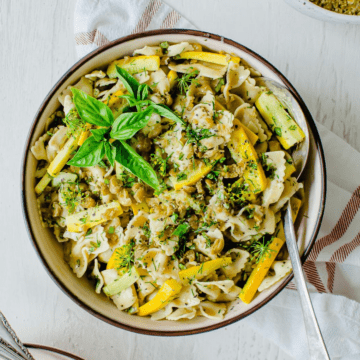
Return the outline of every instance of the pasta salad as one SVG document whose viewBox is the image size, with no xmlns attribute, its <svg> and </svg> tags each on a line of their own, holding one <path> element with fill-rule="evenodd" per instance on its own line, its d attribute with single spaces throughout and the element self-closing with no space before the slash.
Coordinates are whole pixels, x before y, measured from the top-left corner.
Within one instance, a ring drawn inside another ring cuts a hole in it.
<svg viewBox="0 0 360 360">
<path fill-rule="evenodd" d="M 290 273 L 291 265 L 287 255 L 281 212 L 287 201 L 291 201 L 295 219 L 302 202 L 302 185 L 292 175 L 296 170 L 291 157 L 291 149 L 306 138 L 304 133 L 282 104 L 269 89 L 259 85 L 259 72 L 237 56 L 205 50 L 198 44 L 185 42 L 174 44 L 163 42 L 156 46 L 146 46 L 123 58 L 112 62 L 105 68 L 93 70 L 59 95 L 60 108 L 48 119 L 44 133 L 35 143 L 31 150 L 38 163 L 35 177 L 39 179 L 35 188 L 42 225 L 52 229 L 57 240 L 64 245 L 65 259 L 78 278 L 85 276 L 93 279 L 95 291 L 105 293 L 119 309 L 133 315 L 144 316 L 150 315 L 153 320 L 181 320 L 202 316 L 216 320 L 223 319 L 232 301 L 239 298 L 248 305 L 257 294 L 273 285 Z"/>
</svg>

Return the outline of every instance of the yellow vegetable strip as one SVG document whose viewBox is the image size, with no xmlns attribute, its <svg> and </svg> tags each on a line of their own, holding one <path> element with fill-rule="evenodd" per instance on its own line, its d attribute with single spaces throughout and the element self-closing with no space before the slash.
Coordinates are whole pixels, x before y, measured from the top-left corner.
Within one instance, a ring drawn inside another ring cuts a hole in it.
<svg viewBox="0 0 360 360">
<path fill-rule="evenodd" d="M 182 187 L 192 185 L 194 184 L 207 175 L 211 170 L 213 166 L 214 165 L 206 165 L 201 161 L 200 161 L 195 170 L 193 170 L 186 172 L 185 173 L 186 178 L 182 180 L 175 180 L 174 182 L 174 186 L 175 190 L 180 190 Z"/>
<path fill-rule="evenodd" d="M 119 97 L 120 96 L 124 94 L 122 90 L 117 90 L 119 91 L 114 92 L 109 98 L 103 101 L 107 106 L 111 108 L 114 104 L 120 100 Z"/>
<path fill-rule="evenodd" d="M 207 52 L 187 51 L 189 52 L 184 52 L 179 55 L 180 59 L 185 59 L 198 60 L 217 64 L 222 65 L 227 65 L 231 60 L 235 63 L 239 64 L 240 60 L 240 58 L 239 57 L 235 57 L 228 55 L 213 53 Z"/>
<path fill-rule="evenodd" d="M 138 56 L 114 61 L 108 66 L 107 73 L 110 78 L 116 77 L 116 66 L 122 68 L 131 74 L 139 73 L 145 71 L 157 71 L 160 67 L 160 56 Z"/>
<path fill-rule="evenodd" d="M 257 142 L 258 138 L 258 136 L 240 122 L 238 119 L 234 119 L 233 123 L 234 125 L 234 129 L 232 133 L 231 134 L 231 138 L 230 143 L 232 143 L 234 148 L 236 148 L 240 146 L 240 142 L 242 139 L 240 132 L 240 128 L 242 128 L 250 141 L 251 144 L 253 145 Z"/>
<path fill-rule="evenodd" d="M 305 134 L 296 122 L 284 108 L 280 101 L 270 92 L 263 92 L 258 98 L 255 103 L 257 108 L 268 125 L 276 135 L 278 140 L 285 149 L 289 149 L 289 148 L 305 139 Z"/>
<path fill-rule="evenodd" d="M 139 211 L 143 211 L 147 213 L 150 213 L 150 210 L 146 202 L 144 200 L 143 202 L 135 204 L 132 204 L 131 207 L 133 211 L 134 215 L 137 215 Z"/>
<path fill-rule="evenodd" d="M 37 185 L 36 184 L 35 191 L 38 196 L 39 195 L 44 191 L 46 187 L 52 179 L 52 178 L 46 171 L 46 173 Z"/>
<path fill-rule="evenodd" d="M 104 293 L 108 296 L 112 296 L 119 293 L 124 290 L 133 285 L 140 277 L 135 267 L 133 267 L 128 271 L 124 272 L 120 278 L 114 281 L 103 288 Z"/>
<path fill-rule="evenodd" d="M 81 134 L 79 138 L 78 145 L 78 146 L 82 146 L 86 139 L 89 137 L 90 133 L 91 124 L 87 123 L 85 127 L 85 129 Z"/>
<path fill-rule="evenodd" d="M 71 232 L 81 232 L 98 225 L 102 223 L 112 219 L 120 215 L 123 211 L 118 201 L 114 201 L 114 202 L 85 210 L 66 217 L 67 230 Z"/>
<path fill-rule="evenodd" d="M 242 291 L 239 296 L 240 299 L 247 304 L 251 302 L 255 295 L 260 285 L 264 279 L 285 241 L 285 240 L 278 238 L 274 238 L 269 245 L 268 250 L 265 255 L 261 258 L 249 277 Z"/>
<path fill-rule="evenodd" d="M 261 192 L 266 188 L 267 184 L 267 180 L 261 164 L 260 163 L 257 153 L 246 134 L 244 129 L 239 126 L 235 133 L 234 137 L 232 136 L 231 140 L 228 144 L 228 147 L 232 156 L 236 162 L 241 163 L 239 162 L 246 161 L 246 168 L 243 175 L 247 184 L 249 185 L 249 190 L 255 193 Z"/>
<path fill-rule="evenodd" d="M 54 160 L 50 163 L 49 167 L 47 170 L 50 176 L 55 177 L 62 169 L 68 161 L 73 153 L 77 148 L 79 139 L 81 135 L 77 132 L 68 139 L 64 146 L 59 152 L 56 156 Z"/>
<path fill-rule="evenodd" d="M 295 165 L 294 167 L 293 161 L 290 155 L 286 152 L 285 151 L 285 156 L 286 160 L 285 165 L 285 173 L 284 180 L 287 180 L 296 170 Z"/>
<path fill-rule="evenodd" d="M 163 284 L 158 292 L 153 299 L 148 302 L 139 308 L 138 313 L 139 316 L 146 316 L 159 310 L 164 307 L 176 297 L 180 293 L 182 286 L 174 279 L 169 279 Z"/>
<path fill-rule="evenodd" d="M 253 146 L 257 142 L 258 138 L 258 136 L 248 128 L 244 125 L 237 119 L 234 119 L 233 123 L 235 128 L 231 135 L 232 135 L 233 140 L 237 141 L 236 140 L 238 127 L 242 127 L 244 130 L 249 139 Z M 215 105 L 214 107 L 216 111 L 221 111 L 226 110 L 225 108 L 219 101 L 215 100 Z"/>
<path fill-rule="evenodd" d="M 107 264 L 106 268 L 107 270 L 111 269 L 115 269 L 122 270 L 124 269 L 120 269 L 120 266 L 119 261 L 122 262 L 121 257 L 125 256 L 128 251 L 128 247 L 126 245 L 122 245 L 124 246 L 117 247 L 114 251 Z"/>
<path fill-rule="evenodd" d="M 178 76 L 176 72 L 177 71 L 171 70 L 170 70 L 167 76 L 168 79 L 170 84 L 170 89 L 171 89 L 175 86 L 177 82 Z"/>
<path fill-rule="evenodd" d="M 207 276 L 217 270 L 230 264 L 231 264 L 232 260 L 229 256 L 224 258 L 220 258 L 212 260 L 205 262 L 198 266 L 194 266 L 179 272 L 179 276 L 182 281 L 186 283 L 190 283 L 196 279 L 198 280 Z"/>
</svg>

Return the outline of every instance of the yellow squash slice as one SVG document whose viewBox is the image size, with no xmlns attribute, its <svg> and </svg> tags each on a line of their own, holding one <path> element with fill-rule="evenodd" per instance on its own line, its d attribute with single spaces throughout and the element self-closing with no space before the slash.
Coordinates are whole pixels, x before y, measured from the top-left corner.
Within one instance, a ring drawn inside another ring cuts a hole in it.
<svg viewBox="0 0 360 360">
<path fill-rule="evenodd" d="M 235 149 L 239 147 L 240 146 L 240 142 L 242 138 L 239 130 L 240 130 L 241 127 L 250 141 L 250 142 L 253 146 L 257 141 L 258 140 L 258 136 L 245 126 L 237 119 L 234 119 L 233 123 L 234 125 L 234 130 L 231 135 L 231 138 L 230 143 Z"/>
<path fill-rule="evenodd" d="M 118 201 L 114 201 L 114 202 L 85 210 L 66 217 L 65 222 L 66 220 L 67 230 L 71 232 L 81 232 L 98 225 L 102 223 L 112 219 L 122 214 L 123 211 Z"/>
<path fill-rule="evenodd" d="M 175 279 L 170 279 L 165 281 L 158 292 L 153 299 L 148 302 L 140 307 L 137 314 L 140 316 L 146 316 L 159 310 L 164 307 L 174 299 L 181 291 L 182 285 L 178 283 Z"/>
<path fill-rule="evenodd" d="M 209 275 L 215 271 L 232 263 L 232 260 L 229 256 L 224 258 L 219 258 L 205 262 L 198 266 L 194 266 L 179 272 L 179 276 L 181 280 L 185 283 L 192 283 L 192 281 L 196 279 L 198 280 L 205 277 Z"/>
<path fill-rule="evenodd" d="M 147 213 L 150 213 L 150 210 L 146 202 L 144 200 L 143 202 L 135 204 L 132 204 L 131 207 L 133 211 L 134 215 L 137 215 L 139 211 L 143 211 Z"/>
<path fill-rule="evenodd" d="M 178 76 L 176 72 L 177 71 L 171 70 L 170 70 L 167 76 L 168 79 L 170 84 L 170 89 L 173 89 L 177 82 Z"/>
<path fill-rule="evenodd" d="M 232 141 L 228 142 L 228 147 L 233 158 L 238 163 L 242 162 L 246 162 L 246 168 L 243 174 L 246 182 L 249 186 L 249 190 L 255 193 L 259 193 L 265 189 L 267 185 L 267 180 L 263 169 L 258 158 L 257 153 L 246 134 L 244 129 L 240 126 L 236 131 L 236 141 L 232 136 Z"/>
<path fill-rule="evenodd" d="M 112 269 L 116 269 L 120 271 L 118 272 L 122 272 L 124 270 L 128 270 L 125 268 L 121 268 L 122 258 L 123 257 L 129 252 L 129 246 L 127 245 L 122 245 L 124 246 L 117 247 L 114 251 L 109 260 L 106 267 L 107 270 Z"/>
<path fill-rule="evenodd" d="M 226 65 L 230 62 L 228 61 L 232 61 L 235 63 L 239 64 L 240 60 L 240 58 L 227 55 L 214 53 L 207 52 L 187 51 L 189 52 L 184 52 L 179 55 L 180 59 L 198 60 L 213 63 L 220 65 Z"/>
<path fill-rule="evenodd" d="M 284 180 L 287 180 L 296 170 L 295 165 L 294 167 L 293 161 L 290 155 L 286 152 L 285 153 L 285 160 L 286 158 L 285 167 L 285 173 Z"/>
<path fill-rule="evenodd" d="M 78 141 L 78 146 L 82 146 L 85 141 L 90 135 L 90 131 L 89 131 L 91 127 L 91 124 L 87 123 L 85 129 L 81 134 Z"/>
<path fill-rule="evenodd" d="M 183 179 L 179 180 L 175 178 L 173 181 L 173 183 L 175 190 L 180 190 L 182 187 L 192 185 L 194 184 L 207 175 L 211 170 L 213 166 L 212 164 L 208 165 L 204 165 L 206 164 L 200 160 L 195 168 L 184 172 Z"/>
<path fill-rule="evenodd" d="M 266 276 L 269 270 L 285 241 L 285 240 L 278 238 L 274 238 L 269 245 L 268 249 L 269 251 L 261 258 L 249 277 L 242 291 L 239 296 L 240 299 L 247 304 L 251 302 L 255 295 L 260 285 Z"/>
<path fill-rule="evenodd" d="M 276 134 L 277 138 L 281 144 L 286 150 L 305 139 L 305 134 L 295 121 L 285 109 L 278 99 L 270 92 L 263 92 L 258 98 L 255 103 L 256 106 L 270 128 Z"/>
<path fill-rule="evenodd" d="M 248 128 L 244 125 L 237 119 L 234 119 L 233 123 L 235 128 L 235 129 L 232 133 L 232 140 L 233 138 L 236 142 L 237 132 L 238 127 L 242 127 L 252 144 L 253 145 L 257 142 L 258 138 L 258 136 Z M 221 111 L 226 110 L 225 108 L 219 101 L 215 100 L 214 109 L 217 111 Z"/>
<path fill-rule="evenodd" d="M 276 140 L 272 140 L 268 142 L 269 147 L 269 151 L 278 151 L 282 150 L 281 147 L 280 143 Z"/>
<path fill-rule="evenodd" d="M 44 191 L 46 187 L 50 182 L 52 179 L 52 178 L 47 172 L 36 186 L 35 188 L 35 192 L 38 196 L 39 195 Z"/>
<path fill-rule="evenodd" d="M 114 92 L 109 98 L 103 101 L 107 106 L 111 108 L 115 103 L 119 101 L 119 96 L 120 96 L 124 94 L 122 90 L 117 90 L 119 91 Z"/>
<path fill-rule="evenodd" d="M 62 169 L 68 161 L 73 153 L 77 148 L 80 136 L 82 136 L 79 134 L 74 134 L 68 139 L 64 146 L 58 153 L 55 158 L 50 164 L 47 170 L 48 174 L 53 177 L 55 177 Z"/>
<path fill-rule="evenodd" d="M 113 61 L 109 66 L 107 70 L 107 75 L 111 78 L 116 77 L 116 65 L 125 70 L 131 74 L 139 73 L 145 71 L 157 71 L 160 67 L 160 56 L 141 56 L 131 57 L 124 59 Z"/>
</svg>

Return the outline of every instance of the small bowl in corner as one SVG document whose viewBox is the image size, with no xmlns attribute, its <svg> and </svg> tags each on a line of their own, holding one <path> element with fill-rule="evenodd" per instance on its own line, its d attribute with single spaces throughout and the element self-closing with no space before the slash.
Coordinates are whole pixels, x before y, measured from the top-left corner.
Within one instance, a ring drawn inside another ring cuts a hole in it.
<svg viewBox="0 0 360 360">
<path fill-rule="evenodd" d="M 313 3 L 308 0 L 285 0 L 286 3 L 303 14 L 316 19 L 323 21 L 336 23 L 349 24 L 360 24 L 360 15 L 352 15 L 342 14 L 332 11 L 323 8 Z"/>
</svg>

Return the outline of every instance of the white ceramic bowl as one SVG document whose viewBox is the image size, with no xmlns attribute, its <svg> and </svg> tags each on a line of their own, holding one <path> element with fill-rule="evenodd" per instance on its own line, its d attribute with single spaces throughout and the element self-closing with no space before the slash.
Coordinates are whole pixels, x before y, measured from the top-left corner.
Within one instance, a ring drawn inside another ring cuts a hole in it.
<svg viewBox="0 0 360 360">
<path fill-rule="evenodd" d="M 306 15 L 319 20 L 330 22 L 348 24 L 360 24 L 360 16 L 354 15 L 349 15 L 337 13 L 323 8 L 313 3 L 308 0 L 285 0 L 286 3 L 297 10 Z"/>
<path fill-rule="evenodd" d="M 283 75 L 263 58 L 238 43 L 213 34 L 190 30 L 158 30 L 129 36 L 121 39 L 116 40 L 105 46 L 94 51 L 75 64 L 59 81 L 53 88 L 45 99 L 39 110 L 31 127 L 28 140 L 25 149 L 22 178 L 22 198 L 25 221 L 28 228 L 30 238 L 42 262 L 53 279 L 64 292 L 76 303 L 95 316 L 113 325 L 136 332 L 154 335 L 183 335 L 197 333 L 215 329 L 227 325 L 252 313 L 264 305 L 283 289 L 291 279 L 291 274 L 276 285 L 258 295 L 250 305 L 246 305 L 239 300 L 235 301 L 222 321 L 216 322 L 200 317 L 187 321 L 176 322 L 167 320 L 155 322 L 150 319 L 130 315 L 117 309 L 114 304 L 103 295 L 96 294 L 93 285 L 85 277 L 78 279 L 64 260 L 62 245 L 57 242 L 50 229 L 42 227 L 39 216 L 34 189 L 35 183 L 34 175 L 37 162 L 30 152 L 30 148 L 43 132 L 46 120 L 60 105 L 57 99 L 61 91 L 71 84 L 75 83 L 81 76 L 97 68 L 102 67 L 114 60 L 130 54 L 136 49 L 164 41 L 175 42 L 185 41 L 198 43 L 215 51 L 223 51 L 237 55 L 245 60 L 265 76 L 273 79 L 287 86 L 294 94 L 308 122 L 310 133 L 310 143 L 311 149 L 304 178 L 305 192 L 305 202 L 297 222 L 298 234 L 303 250 L 303 262 L 308 255 L 317 235 L 321 222 L 324 209 L 326 189 L 326 180 L 324 156 L 319 136 L 313 120 L 308 110 L 297 92 Z M 302 217 L 305 212 L 308 217 Z"/>
</svg>

